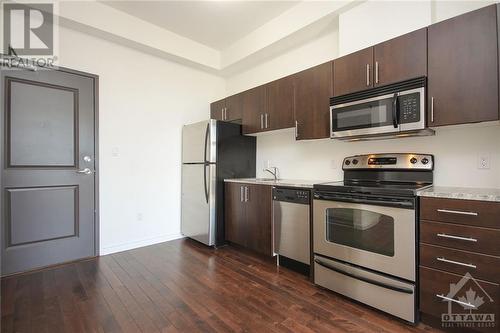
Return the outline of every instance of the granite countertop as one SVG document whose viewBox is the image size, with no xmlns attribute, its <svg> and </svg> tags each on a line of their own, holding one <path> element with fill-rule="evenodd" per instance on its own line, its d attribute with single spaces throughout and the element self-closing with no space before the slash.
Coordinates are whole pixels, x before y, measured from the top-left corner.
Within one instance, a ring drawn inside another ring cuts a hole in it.
<svg viewBox="0 0 500 333">
<path fill-rule="evenodd" d="M 268 178 L 238 178 L 234 179 L 225 179 L 225 182 L 232 182 L 252 184 L 256 184 L 276 186 L 292 187 L 303 188 L 313 188 L 314 183 L 315 184 L 329 182 L 326 180 L 304 180 L 284 179 L 280 179 L 276 181 L 272 179 Z"/>
<path fill-rule="evenodd" d="M 446 187 L 434 186 L 417 192 L 418 196 L 428 197 L 445 198 L 453 199 L 474 200 L 485 201 L 500 202 L 500 189 L 494 188 L 475 188 L 453 187 Z"/>
</svg>

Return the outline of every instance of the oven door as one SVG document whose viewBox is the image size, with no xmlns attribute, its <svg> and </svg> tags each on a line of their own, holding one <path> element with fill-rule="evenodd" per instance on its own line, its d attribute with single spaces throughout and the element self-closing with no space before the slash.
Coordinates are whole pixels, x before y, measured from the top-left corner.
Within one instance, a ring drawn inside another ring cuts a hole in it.
<svg viewBox="0 0 500 333">
<path fill-rule="evenodd" d="M 362 100 L 332 106 L 330 111 L 331 115 L 331 138 L 339 138 L 363 135 L 368 135 L 390 133 L 397 133 L 401 130 L 397 120 L 397 94 L 389 94 L 387 95 L 379 96 Z"/>
<path fill-rule="evenodd" d="M 405 198 L 400 208 L 394 198 L 384 200 L 384 198 L 378 197 L 376 204 L 370 204 L 370 199 L 355 199 L 351 197 L 345 201 L 334 201 L 322 199 L 314 199 L 313 215 L 314 249 L 315 253 L 412 281 L 415 281 L 415 257 L 416 231 L 415 212 L 413 198 Z M 383 202 L 387 202 L 391 206 L 382 206 Z"/>
</svg>

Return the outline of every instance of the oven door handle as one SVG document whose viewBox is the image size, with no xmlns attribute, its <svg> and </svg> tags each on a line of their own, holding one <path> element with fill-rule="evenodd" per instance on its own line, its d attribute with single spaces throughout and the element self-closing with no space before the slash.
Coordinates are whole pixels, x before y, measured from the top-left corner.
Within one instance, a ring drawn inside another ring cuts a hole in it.
<svg viewBox="0 0 500 333">
<path fill-rule="evenodd" d="M 341 274 L 358 280 L 391 290 L 408 294 L 414 294 L 412 289 L 396 286 L 395 286 L 378 281 L 368 278 L 357 275 L 352 273 L 346 272 L 338 268 L 332 266 L 318 259 L 314 259 L 315 263 L 326 268 L 334 271 Z"/>
<path fill-rule="evenodd" d="M 395 201 L 383 200 L 377 199 L 373 200 L 367 199 L 360 199 L 352 197 L 334 196 L 318 195 L 313 198 L 318 199 L 332 201 L 336 201 L 336 200 L 340 201 L 356 203 L 363 204 L 383 204 L 391 206 L 414 208 L 414 202 L 405 200 Z"/>
</svg>

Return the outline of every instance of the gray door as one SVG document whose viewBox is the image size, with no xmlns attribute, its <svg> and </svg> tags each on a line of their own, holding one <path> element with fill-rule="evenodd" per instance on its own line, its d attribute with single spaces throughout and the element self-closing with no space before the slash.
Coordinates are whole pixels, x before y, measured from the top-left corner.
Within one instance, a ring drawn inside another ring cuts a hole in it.
<svg viewBox="0 0 500 333">
<path fill-rule="evenodd" d="M 17 69 L 1 69 L 2 118 L 2 141 L 2 274 L 6 275 L 95 255 L 95 225 L 94 206 L 95 168 L 94 133 L 95 95 L 93 78 L 64 71 L 46 70 L 32 71 Z"/>
</svg>

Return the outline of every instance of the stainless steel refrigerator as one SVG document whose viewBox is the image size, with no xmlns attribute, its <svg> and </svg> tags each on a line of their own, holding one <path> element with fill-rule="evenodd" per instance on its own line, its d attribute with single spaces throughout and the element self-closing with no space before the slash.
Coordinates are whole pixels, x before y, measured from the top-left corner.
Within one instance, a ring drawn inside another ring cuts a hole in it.
<svg viewBox="0 0 500 333">
<path fill-rule="evenodd" d="M 210 246 L 218 246 L 224 244 L 225 240 L 224 229 L 224 179 L 233 178 L 255 177 L 256 169 L 256 138 L 241 135 L 241 125 L 213 120 L 208 120 L 184 126 L 182 132 L 182 174 L 181 233 L 185 236 L 196 240 Z"/>
</svg>

